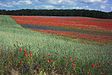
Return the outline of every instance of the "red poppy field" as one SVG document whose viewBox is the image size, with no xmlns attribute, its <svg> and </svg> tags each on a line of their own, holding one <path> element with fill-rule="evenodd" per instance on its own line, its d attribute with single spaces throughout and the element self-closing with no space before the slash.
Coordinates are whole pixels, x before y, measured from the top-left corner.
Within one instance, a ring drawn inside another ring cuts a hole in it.
<svg viewBox="0 0 112 75">
<path fill-rule="evenodd" d="M 12 18 L 16 20 L 17 23 L 23 25 L 21 26 L 26 26 L 26 27 L 29 25 L 33 27 L 31 28 L 32 27 L 28 27 L 29 28 L 35 31 L 39 31 L 41 32 L 55 34 L 69 37 L 76 38 L 86 39 L 89 40 L 101 42 L 107 42 L 112 41 L 112 19 L 98 19 L 94 18 L 80 17 L 52 17 L 44 16 L 46 17 L 40 16 L 12 16 Z M 37 26 L 43 26 L 44 28 L 39 29 L 37 28 L 38 29 L 34 28 L 36 29 L 33 28 Z M 51 28 L 45 29 L 44 25 L 45 26 L 48 27 L 53 27 Z M 68 29 L 66 30 L 59 30 L 59 28 Z M 76 30 L 78 29 L 78 31 L 74 31 Z M 72 30 L 72 31 L 69 30 L 73 29 Z M 58 30 L 55 29 L 57 28 Z M 67 31 L 68 30 L 70 31 Z"/>
<path fill-rule="evenodd" d="M 62 17 L 49 17 L 35 16 L 12 16 L 12 18 L 14 18 L 17 22 L 19 24 L 25 24 L 40 25 L 52 26 L 67 27 L 78 28 L 85 29 L 102 30 L 108 31 L 108 30 L 112 31 L 112 20 L 110 19 L 105 20 L 103 19 L 104 20 L 100 19 L 91 18 L 75 17 L 77 18 L 73 17 L 67 17 L 69 18 L 65 17 L 66 18 Z"/>
</svg>

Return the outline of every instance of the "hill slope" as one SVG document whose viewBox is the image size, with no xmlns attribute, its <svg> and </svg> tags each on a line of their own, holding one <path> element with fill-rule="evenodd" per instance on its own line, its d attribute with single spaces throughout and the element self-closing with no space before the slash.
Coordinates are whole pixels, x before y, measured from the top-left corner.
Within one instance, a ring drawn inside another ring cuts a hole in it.
<svg viewBox="0 0 112 75">
<path fill-rule="evenodd" d="M 4 50 L 7 50 L 8 48 L 15 49 L 15 48 L 14 44 L 18 44 L 19 47 L 26 47 L 30 46 L 32 51 L 40 54 L 38 56 L 40 57 L 46 54 L 47 54 L 51 51 L 52 52 L 57 52 L 59 54 L 58 57 L 59 58 L 61 58 L 63 56 L 68 56 L 77 57 L 78 59 L 77 64 L 81 63 L 80 67 L 87 64 L 100 62 L 101 63 L 106 64 L 102 67 L 104 67 L 103 71 L 107 72 L 107 74 L 111 74 L 111 67 L 112 67 L 111 63 L 107 64 L 109 63 L 107 62 L 112 62 L 112 51 L 111 53 L 112 45 L 110 44 L 98 44 L 94 42 L 86 41 L 86 40 L 82 42 L 80 39 L 74 39 L 74 40 L 69 38 L 61 37 L 53 35 L 42 34 L 42 33 L 30 31 L 23 28 L 19 25 L 12 19 L 11 20 L 10 16 L 0 16 L 0 46 L 4 48 Z M 1 70 L 2 68 L 2 67 L 0 68 Z M 75 49 L 75 53 L 74 51 Z M 20 44 L 21 43 L 23 44 Z"/>
</svg>

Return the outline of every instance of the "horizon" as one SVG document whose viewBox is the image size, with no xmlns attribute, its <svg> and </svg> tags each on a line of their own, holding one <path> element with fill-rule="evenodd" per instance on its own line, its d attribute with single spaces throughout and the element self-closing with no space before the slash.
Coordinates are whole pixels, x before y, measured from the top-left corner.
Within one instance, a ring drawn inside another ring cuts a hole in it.
<svg viewBox="0 0 112 75">
<path fill-rule="evenodd" d="M 62 0 L 55 0 L 57 1 L 51 0 L 1 0 L 0 3 L 0 10 L 14 10 L 29 9 L 41 10 L 43 9 L 47 10 L 58 9 L 64 9 L 62 10 L 67 9 L 78 9 L 93 10 L 107 12 L 111 12 L 112 10 L 112 2 L 109 0 L 68 0 L 70 1 Z"/>
<path fill-rule="evenodd" d="M 0 11 L 3 10 L 7 11 L 11 11 L 24 10 L 84 10 L 87 11 L 85 10 L 90 11 L 96 11 L 108 13 L 112 12 L 112 11 L 104 11 L 100 10 L 88 9 L 32 9 L 28 8 L 30 9 L 0 9 Z"/>
</svg>

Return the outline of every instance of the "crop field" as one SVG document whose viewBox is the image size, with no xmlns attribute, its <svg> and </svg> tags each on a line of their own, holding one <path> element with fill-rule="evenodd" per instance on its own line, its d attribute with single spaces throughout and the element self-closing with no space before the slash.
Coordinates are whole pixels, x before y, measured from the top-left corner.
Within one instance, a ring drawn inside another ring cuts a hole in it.
<svg viewBox="0 0 112 75">
<path fill-rule="evenodd" d="M 90 18 L 78 17 L 52 17 L 44 16 L 46 17 L 38 16 L 12 16 L 13 19 L 15 19 L 17 23 L 22 25 L 24 28 L 28 28 L 32 30 L 37 31 L 49 33 L 55 34 L 62 35 L 74 38 L 79 38 L 91 40 L 103 42 L 107 42 L 112 40 L 112 20 L 110 19 L 105 19 L 107 20 L 101 19 Z"/>
<path fill-rule="evenodd" d="M 90 28 L 90 31 L 92 29 L 97 30 L 95 29 L 104 30 L 108 30 L 112 31 L 112 25 L 111 27 L 112 23 L 112 20 L 111 19 L 103 20 L 105 19 L 101 20 L 103 19 L 88 18 L 85 18 L 81 17 L 83 18 L 79 17 L 49 17 L 45 16 L 47 17 L 37 16 L 23 16 L 25 17 L 21 16 L 11 16 L 18 21 L 17 22 L 17 23 L 22 24 L 27 24 L 38 25 L 53 26 L 65 27 L 80 28 L 81 29 Z"/>
<path fill-rule="evenodd" d="M 0 75 L 112 75 L 112 19 L 101 19 L 82 17 L 58 17 L 38 16 L 10 16 L 0 15 Z"/>
</svg>

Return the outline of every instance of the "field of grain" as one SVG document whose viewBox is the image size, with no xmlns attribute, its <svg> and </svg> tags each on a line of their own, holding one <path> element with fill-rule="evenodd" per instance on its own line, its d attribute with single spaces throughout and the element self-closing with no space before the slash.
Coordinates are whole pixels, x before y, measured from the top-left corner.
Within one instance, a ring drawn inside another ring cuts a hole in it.
<svg viewBox="0 0 112 75">
<path fill-rule="evenodd" d="M 21 75 L 111 75 L 112 73 L 111 68 L 112 70 L 112 49 L 111 28 L 111 22 L 112 21 L 108 20 L 108 24 L 110 27 L 101 26 L 97 25 L 100 28 L 93 29 L 93 34 L 89 32 L 92 29 L 85 29 L 88 27 L 84 26 L 84 27 L 76 25 L 74 28 L 74 20 L 75 18 L 71 20 L 71 18 L 64 18 L 63 21 L 60 26 L 60 21 L 62 22 L 62 18 L 61 20 L 56 20 L 52 18 L 51 17 L 49 21 L 48 19 L 50 18 L 42 17 L 36 17 L 30 18 L 32 17 L 16 16 L 5 16 L 1 15 L 0 18 L 0 75 L 6 75 L 16 73 L 14 74 Z M 34 30 L 29 28 L 25 28 L 21 25 L 38 25 L 58 27 L 62 27 L 62 30 L 64 29 L 69 31 L 70 32 L 64 31 L 54 30 L 45 30 L 39 29 L 41 30 Z M 93 38 L 93 35 L 98 36 L 100 35 L 105 37 L 100 37 L 99 40 L 103 39 L 107 39 L 111 40 L 107 42 L 99 42 L 92 40 L 82 39 L 79 37 L 84 37 Z M 54 34 L 65 35 L 69 36 L 73 35 L 73 38 L 69 37 L 61 36 L 54 35 Z M 90 18 L 85 18 L 88 20 L 94 19 Z M 47 34 L 43 32 L 51 33 L 53 34 Z M 71 22 L 73 22 L 73 25 L 70 26 Z M 83 27 L 82 31 L 81 31 L 80 27 Z M 90 28 L 94 26 L 96 25 L 91 25 Z M 75 32 L 71 33 L 71 30 Z M 64 21 L 67 19 L 67 22 Z M 100 20 L 103 21 L 107 21 L 105 20 Z M 95 20 L 97 23 L 96 18 Z M 45 20 L 42 19 L 45 18 Z M 99 25 L 99 20 L 98 23 Z M 78 30 L 73 30 L 76 29 Z M 99 33 L 94 33 L 97 32 Z"/>
</svg>

